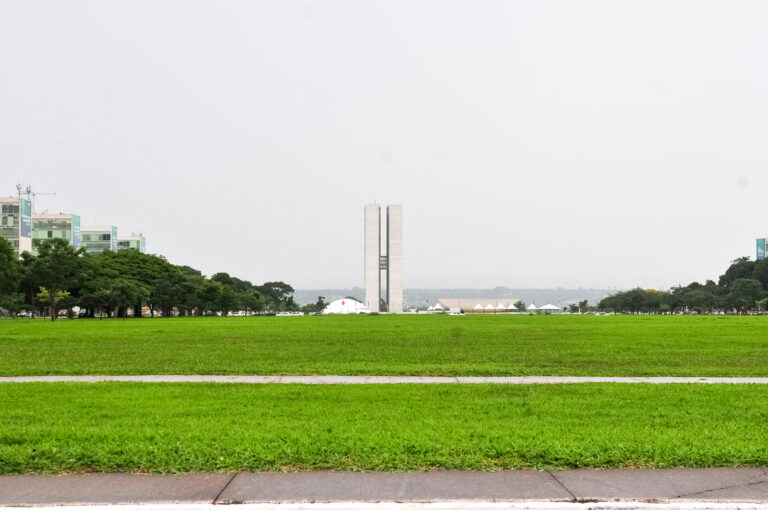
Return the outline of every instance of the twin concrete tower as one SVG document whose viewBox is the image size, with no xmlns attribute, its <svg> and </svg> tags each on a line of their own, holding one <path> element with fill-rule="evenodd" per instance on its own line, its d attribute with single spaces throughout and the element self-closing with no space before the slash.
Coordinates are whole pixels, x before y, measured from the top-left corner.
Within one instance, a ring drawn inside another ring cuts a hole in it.
<svg viewBox="0 0 768 510">
<path fill-rule="evenodd" d="M 370 204 L 365 206 L 364 222 L 365 226 L 364 268 L 365 306 L 372 312 L 380 312 L 401 313 L 403 309 L 403 205 L 390 205 L 386 207 L 386 253 L 382 254 L 382 245 L 381 207 L 377 204 Z M 386 301 L 387 309 L 382 309 L 379 302 L 382 297 L 382 272 L 386 272 Z"/>
</svg>

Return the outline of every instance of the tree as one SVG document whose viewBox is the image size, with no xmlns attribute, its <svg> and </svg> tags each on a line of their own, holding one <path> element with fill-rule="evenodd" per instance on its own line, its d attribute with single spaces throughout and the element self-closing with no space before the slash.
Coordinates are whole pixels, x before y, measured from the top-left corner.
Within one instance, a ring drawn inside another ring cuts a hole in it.
<svg viewBox="0 0 768 510">
<path fill-rule="evenodd" d="M 225 287 L 222 296 L 222 313 L 233 310 L 238 309 L 248 309 L 252 310 L 259 309 L 263 310 L 264 306 L 263 296 L 251 282 L 234 277 L 226 273 L 215 273 L 210 280 L 220 283 Z M 247 300 L 249 306 L 244 306 Z M 294 290 L 290 288 L 291 294 Z M 256 296 L 260 296 L 255 301 Z"/>
<path fill-rule="evenodd" d="M 19 292 L 19 287 L 21 280 L 21 266 L 11 243 L 4 238 L 0 237 L 0 307 L 8 310 L 9 314 L 15 317 L 20 308 L 22 300 L 22 296 Z"/>
<path fill-rule="evenodd" d="M 648 310 L 648 293 L 644 289 L 640 288 L 636 288 L 628 291 L 627 296 L 628 300 L 627 304 L 632 312 L 635 313 Z"/>
<path fill-rule="evenodd" d="M 132 278 L 107 278 L 101 277 L 91 281 L 83 288 L 80 300 L 81 305 L 86 306 L 92 310 L 99 309 L 106 312 L 109 317 L 127 317 L 127 308 L 136 307 L 136 303 L 148 299 L 150 291 L 148 286 Z M 141 309 L 134 308 L 134 317 L 141 313 Z"/>
<path fill-rule="evenodd" d="M 97 310 L 104 312 L 111 316 L 115 309 L 114 300 L 111 291 L 111 280 L 104 278 L 94 278 L 87 281 L 80 291 L 80 306 L 88 309 L 88 316 L 94 317 Z"/>
<path fill-rule="evenodd" d="M 220 307 L 221 299 L 224 286 L 220 283 L 216 281 L 204 280 L 198 288 L 196 292 L 197 306 L 202 316 L 206 311 L 220 311 Z"/>
<path fill-rule="evenodd" d="M 682 297 L 684 305 L 687 307 L 695 310 L 699 313 L 709 313 L 715 304 L 715 299 L 713 294 L 703 288 L 700 288 L 695 290 L 691 290 L 684 293 Z"/>
<path fill-rule="evenodd" d="M 53 293 L 49 292 L 45 287 L 40 287 L 37 296 L 39 301 L 45 303 L 51 303 L 50 306 L 52 310 L 58 310 L 62 303 L 70 297 L 70 293 L 65 290 L 58 290 Z"/>
<path fill-rule="evenodd" d="M 586 300 L 579 301 L 578 304 L 578 308 L 581 313 L 586 313 L 589 309 L 588 300 L 584 299 Z"/>
<path fill-rule="evenodd" d="M 302 312 L 309 313 L 318 313 L 322 311 L 328 305 L 324 300 L 324 296 L 318 296 L 316 303 L 307 304 L 300 308 Z"/>
<path fill-rule="evenodd" d="M 755 262 L 750 260 L 749 257 L 741 257 L 732 261 L 731 265 L 719 279 L 719 285 L 724 288 L 730 290 L 730 286 L 738 279 L 748 279 L 753 277 L 755 270 Z"/>
<path fill-rule="evenodd" d="M 144 306 L 149 308 L 150 316 L 155 317 L 155 309 L 160 309 L 165 317 L 176 313 L 189 316 L 195 309 L 199 315 L 209 311 L 227 313 L 234 310 L 263 311 L 269 306 L 273 310 L 297 310 L 292 287 L 284 282 L 267 282 L 261 287 L 223 272 L 214 274 L 209 280 L 198 270 L 188 266 L 175 266 L 160 256 L 145 254 L 133 249 L 90 255 L 73 248 L 63 239 L 46 239 L 37 244 L 39 257 L 25 251 L 18 261 L 10 244 L 4 239 L 0 239 L 0 306 L 5 310 L 19 310 L 25 302 L 30 310 L 47 310 L 55 321 L 60 307 L 67 307 L 71 317 L 73 305 L 80 305 L 82 315 L 94 317 L 97 311 L 105 312 L 109 317 L 116 316 L 126 317 L 129 309 L 134 309 L 134 317 L 141 317 Z"/>
<path fill-rule="evenodd" d="M 518 300 L 518 301 L 514 303 L 514 305 L 518 312 L 519 311 L 525 311 L 527 306 L 525 302 L 521 300 Z"/>
<path fill-rule="evenodd" d="M 756 261 L 755 260 L 752 278 L 760 281 L 765 289 L 768 289 L 768 259 L 764 259 Z"/>
<path fill-rule="evenodd" d="M 61 291 L 65 291 L 74 281 L 81 268 L 83 249 L 75 249 L 65 239 L 44 239 L 38 246 L 38 256 L 32 259 L 29 270 L 30 279 L 39 287 L 43 287 L 47 290 L 48 301 L 41 301 L 46 303 L 52 321 L 57 318 L 57 297 Z"/>
<path fill-rule="evenodd" d="M 264 297 L 255 289 L 250 289 L 241 295 L 241 303 L 246 314 L 250 311 L 260 312 L 264 311 L 266 304 Z"/>
<path fill-rule="evenodd" d="M 644 310 L 648 310 L 648 301 L 647 292 L 639 287 L 625 292 L 620 292 L 605 298 L 599 302 L 598 307 L 603 310 L 611 310 L 620 313 L 628 312 L 635 313 Z"/>
<path fill-rule="evenodd" d="M 231 287 L 233 284 L 233 279 L 228 273 L 224 273 L 220 272 L 221 273 L 216 273 L 210 277 L 210 280 L 218 282 L 223 285 Z"/>
<path fill-rule="evenodd" d="M 238 309 L 240 306 L 240 301 L 239 297 L 235 292 L 232 287 L 223 284 L 222 287 L 218 302 L 217 309 L 223 315 L 227 315 L 231 311 Z"/>
<path fill-rule="evenodd" d="M 127 308 L 133 307 L 133 313 L 134 317 L 141 316 L 142 311 L 140 305 L 136 308 L 137 304 L 149 298 L 149 288 L 141 282 L 128 278 L 119 278 L 112 281 L 109 290 L 114 304 L 124 319 L 127 317 Z"/>
<path fill-rule="evenodd" d="M 286 309 L 286 304 L 289 296 L 293 302 L 292 296 L 294 289 L 286 283 L 277 281 L 278 282 L 267 282 L 256 289 L 265 297 L 268 310 L 277 311 Z"/>
<path fill-rule="evenodd" d="M 183 297 L 178 306 L 181 315 L 190 315 L 196 308 L 200 314 L 202 312 L 201 307 L 202 305 L 199 298 L 201 294 L 203 284 L 206 280 L 200 271 L 188 266 L 176 266 L 181 274 L 181 279 L 179 283 Z"/>
<path fill-rule="evenodd" d="M 665 312 L 670 310 L 671 295 L 667 292 L 650 289 L 635 288 L 628 291 L 619 292 L 603 299 L 598 303 L 598 308 L 602 310 L 610 310 L 620 313 L 628 313 L 649 312 L 658 313 Z"/>
<path fill-rule="evenodd" d="M 755 302 L 763 297 L 763 290 L 761 282 L 757 280 L 749 278 L 738 278 L 731 283 L 729 292 L 727 296 L 727 302 L 732 306 L 738 309 L 742 308 L 747 309 L 751 309 L 755 307 Z"/>
<path fill-rule="evenodd" d="M 299 311 L 299 306 L 294 300 L 293 296 L 291 295 L 286 298 L 288 299 L 283 300 L 280 306 L 280 311 L 294 312 Z"/>
<path fill-rule="evenodd" d="M 110 280 L 115 280 L 120 278 L 129 280 L 148 290 L 148 294 L 143 292 L 133 293 L 138 301 L 128 305 L 135 310 L 134 317 L 138 318 L 142 317 L 141 311 L 144 304 L 148 305 L 150 309 L 150 315 L 154 315 L 154 306 L 166 307 L 167 311 L 182 299 L 182 291 L 178 286 L 184 279 L 181 272 L 164 258 L 159 256 L 142 253 L 135 249 L 127 249 L 116 252 L 106 252 L 100 255 L 91 257 L 97 265 L 99 275 Z M 155 287 L 162 281 L 159 288 Z"/>
<path fill-rule="evenodd" d="M 156 309 L 160 309 L 164 317 L 168 317 L 172 315 L 172 311 L 174 307 L 179 305 L 184 301 L 183 292 L 183 278 L 181 274 L 172 267 L 173 271 L 169 271 L 155 280 L 151 282 L 149 300 L 150 312 L 150 316 L 154 317 Z"/>
</svg>

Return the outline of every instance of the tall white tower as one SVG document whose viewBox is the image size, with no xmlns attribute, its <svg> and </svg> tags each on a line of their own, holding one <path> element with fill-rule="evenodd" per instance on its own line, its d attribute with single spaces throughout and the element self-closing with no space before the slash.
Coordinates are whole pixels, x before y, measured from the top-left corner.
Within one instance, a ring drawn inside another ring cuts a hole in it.
<svg viewBox="0 0 768 510">
<path fill-rule="evenodd" d="M 381 210 L 379 204 L 370 204 L 365 206 L 365 214 L 364 223 L 365 229 L 364 266 L 365 304 L 371 312 L 380 312 L 381 286 L 381 272 L 385 270 L 387 275 L 386 298 L 387 308 L 390 313 L 401 313 L 403 309 L 403 205 L 388 205 L 386 213 L 386 254 L 381 254 Z"/>
<path fill-rule="evenodd" d="M 380 268 L 380 207 L 376 204 L 365 205 L 364 222 L 364 280 L 365 296 L 364 305 L 372 312 L 378 313 L 380 310 L 380 289 L 381 285 Z"/>
<path fill-rule="evenodd" d="M 389 205 L 387 208 L 387 253 L 386 258 L 387 280 L 387 299 L 388 309 L 390 313 L 401 313 L 403 310 L 403 205 Z"/>
</svg>

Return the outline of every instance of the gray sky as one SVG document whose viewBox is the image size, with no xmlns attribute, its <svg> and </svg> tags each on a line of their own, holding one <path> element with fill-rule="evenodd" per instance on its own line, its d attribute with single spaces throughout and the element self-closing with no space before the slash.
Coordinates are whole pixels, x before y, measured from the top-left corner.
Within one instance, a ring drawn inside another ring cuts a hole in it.
<svg viewBox="0 0 768 510">
<path fill-rule="evenodd" d="M 56 196 L 38 196 L 38 209 L 79 213 L 84 224 L 116 223 L 123 234 L 142 229 L 151 251 L 210 273 L 222 270 L 253 281 L 284 280 L 300 288 L 362 286 L 363 205 L 370 201 L 405 205 L 405 287 L 662 287 L 717 277 L 735 257 L 754 254 L 754 237 L 768 235 L 768 93 L 768 3 L 760 1 L 357 1 L 0 1 L 0 193 L 11 195 L 18 180 Z"/>
</svg>

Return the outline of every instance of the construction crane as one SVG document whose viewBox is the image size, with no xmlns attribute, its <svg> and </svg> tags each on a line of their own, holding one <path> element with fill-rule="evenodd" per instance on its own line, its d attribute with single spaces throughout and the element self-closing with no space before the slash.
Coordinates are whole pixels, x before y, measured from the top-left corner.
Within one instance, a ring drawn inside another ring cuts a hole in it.
<svg viewBox="0 0 768 510">
<path fill-rule="evenodd" d="M 31 186 L 24 187 L 20 184 L 17 184 L 16 187 L 18 194 L 19 198 L 26 194 L 27 200 L 31 202 L 31 208 L 34 213 L 35 210 L 35 197 L 38 195 L 56 195 L 56 193 L 42 192 L 36 192 L 32 190 Z"/>
<path fill-rule="evenodd" d="M 31 206 L 33 213 L 35 210 L 35 197 L 38 195 L 56 195 L 56 193 L 42 192 L 31 192 L 32 198 L 31 202 Z"/>
</svg>

